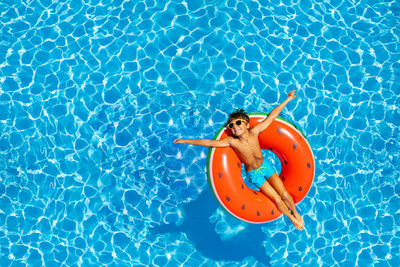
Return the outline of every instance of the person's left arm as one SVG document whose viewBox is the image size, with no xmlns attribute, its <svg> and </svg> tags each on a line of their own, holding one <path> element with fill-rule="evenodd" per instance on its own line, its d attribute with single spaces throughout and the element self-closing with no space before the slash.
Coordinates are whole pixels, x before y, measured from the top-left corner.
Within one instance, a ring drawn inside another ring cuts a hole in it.
<svg viewBox="0 0 400 267">
<path fill-rule="evenodd" d="M 275 118 L 277 118 L 283 109 L 289 102 L 297 97 L 297 95 L 295 95 L 295 90 L 289 92 L 287 99 L 278 106 L 271 111 L 267 117 L 263 121 L 256 125 L 250 130 L 257 135 L 267 129 L 270 124 L 272 123 Z"/>
</svg>

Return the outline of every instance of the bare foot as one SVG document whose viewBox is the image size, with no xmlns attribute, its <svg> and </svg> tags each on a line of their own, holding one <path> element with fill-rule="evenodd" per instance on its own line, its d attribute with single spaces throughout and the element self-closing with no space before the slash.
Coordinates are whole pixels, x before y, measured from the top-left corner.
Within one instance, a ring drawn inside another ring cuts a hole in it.
<svg viewBox="0 0 400 267">
<path fill-rule="evenodd" d="M 297 218 L 293 217 L 294 218 L 290 218 L 292 222 L 292 223 L 298 231 L 299 230 L 304 230 L 304 223 L 301 223 Z"/>
<path fill-rule="evenodd" d="M 292 216 L 294 216 L 297 220 L 299 222 L 304 226 L 304 221 L 302 217 L 296 212 L 294 212 L 291 210 L 290 212 Z"/>
<path fill-rule="evenodd" d="M 304 221 L 302 217 L 297 213 L 293 215 L 295 216 L 294 217 L 304 226 Z"/>
</svg>

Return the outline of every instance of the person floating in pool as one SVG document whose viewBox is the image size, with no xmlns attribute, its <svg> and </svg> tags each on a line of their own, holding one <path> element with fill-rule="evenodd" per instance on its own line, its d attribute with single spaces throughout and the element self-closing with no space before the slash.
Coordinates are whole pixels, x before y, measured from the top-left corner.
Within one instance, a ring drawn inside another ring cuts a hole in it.
<svg viewBox="0 0 400 267">
<path fill-rule="evenodd" d="M 297 230 L 304 230 L 304 221 L 297 211 L 292 197 L 285 188 L 281 179 L 273 169 L 268 161 L 265 160 L 262 154 L 258 138 L 259 134 L 268 128 L 268 127 L 290 101 L 296 98 L 295 91 L 290 91 L 286 100 L 271 111 L 271 113 L 260 123 L 251 128 L 249 123 L 250 119 L 243 109 L 239 109 L 229 115 L 228 121 L 226 125 L 231 129 L 232 135 L 220 140 L 200 139 L 191 140 L 179 138 L 173 141 L 176 144 L 187 144 L 208 147 L 232 147 L 240 159 L 244 164 L 247 175 L 251 183 L 255 185 L 264 194 L 275 202 L 279 210 L 290 219 Z"/>
</svg>

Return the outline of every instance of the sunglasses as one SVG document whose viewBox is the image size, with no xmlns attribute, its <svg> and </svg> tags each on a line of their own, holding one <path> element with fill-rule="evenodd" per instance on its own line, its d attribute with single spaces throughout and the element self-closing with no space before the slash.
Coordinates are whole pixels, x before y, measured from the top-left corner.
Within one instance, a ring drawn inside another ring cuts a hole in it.
<svg viewBox="0 0 400 267">
<path fill-rule="evenodd" d="M 231 130 L 233 128 L 235 124 L 238 126 L 239 126 L 243 123 L 242 122 L 246 123 L 246 121 L 242 120 L 238 120 L 229 124 L 228 125 L 228 126 Z"/>
</svg>

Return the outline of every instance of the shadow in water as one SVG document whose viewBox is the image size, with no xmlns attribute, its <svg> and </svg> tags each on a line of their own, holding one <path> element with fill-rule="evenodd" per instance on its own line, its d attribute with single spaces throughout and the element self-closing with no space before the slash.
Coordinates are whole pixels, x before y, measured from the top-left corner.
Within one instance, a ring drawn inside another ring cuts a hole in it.
<svg viewBox="0 0 400 267">
<path fill-rule="evenodd" d="M 185 215 L 183 223 L 179 225 L 165 224 L 151 229 L 151 234 L 158 234 L 178 232 L 185 233 L 188 239 L 192 242 L 195 247 L 203 256 L 216 261 L 241 261 L 246 258 L 252 256 L 260 263 L 270 267 L 270 257 L 266 255 L 265 249 L 262 245 L 266 234 L 262 232 L 260 225 L 247 224 L 245 229 L 241 231 L 229 240 L 222 240 L 219 235 L 215 230 L 215 223 L 210 222 L 210 216 L 216 211 L 218 204 L 209 189 L 204 189 L 197 199 L 187 204 L 184 208 Z"/>
</svg>

